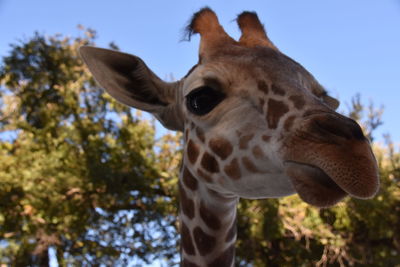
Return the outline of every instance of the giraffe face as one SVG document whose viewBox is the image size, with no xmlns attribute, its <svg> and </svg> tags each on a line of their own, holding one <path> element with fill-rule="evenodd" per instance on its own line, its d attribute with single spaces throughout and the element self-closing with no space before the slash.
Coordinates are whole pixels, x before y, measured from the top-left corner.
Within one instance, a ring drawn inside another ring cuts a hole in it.
<svg viewBox="0 0 400 267">
<path fill-rule="evenodd" d="M 318 206 L 330 206 L 348 194 L 360 197 L 366 197 L 375 193 L 377 185 L 373 177 L 368 177 L 361 181 L 362 177 L 350 170 L 352 165 L 361 162 L 359 169 L 367 168 L 369 173 L 376 173 L 373 154 L 360 128 L 355 122 L 336 113 L 332 108 L 332 103 L 326 95 L 315 93 L 325 91 L 313 77 L 302 66 L 280 53 L 270 48 L 240 48 L 241 58 L 237 57 L 237 51 L 220 55 L 217 59 L 197 66 L 187 77 L 182 85 L 182 94 L 181 99 L 185 121 L 185 164 L 189 170 L 216 191 L 245 198 L 264 198 L 285 196 L 297 192 L 305 201 Z M 336 171 L 336 164 L 348 169 Z M 348 149 L 353 147 L 353 153 L 348 153 Z M 372 185 L 365 188 L 365 183 Z"/>
<path fill-rule="evenodd" d="M 184 165 L 196 181 L 221 194 L 251 198 L 279 197 L 297 192 L 304 201 L 317 206 L 330 206 L 347 195 L 363 198 L 371 197 L 376 193 L 379 183 L 376 161 L 368 143 L 357 123 L 335 112 L 339 102 L 328 96 L 312 75 L 300 65 L 279 51 L 269 40 L 255 13 L 245 12 L 239 16 L 238 23 L 243 35 L 237 42 L 225 33 L 216 16 L 210 9 L 204 9 L 194 15 L 188 31 L 201 34 L 200 61 L 183 79 L 174 83 L 167 83 L 158 78 L 139 57 L 108 50 L 88 47 L 81 48 L 82 56 L 97 80 L 109 93 L 124 104 L 150 112 L 157 117 L 164 126 L 170 129 L 184 131 L 185 140 L 184 151 Z"/>
</svg>

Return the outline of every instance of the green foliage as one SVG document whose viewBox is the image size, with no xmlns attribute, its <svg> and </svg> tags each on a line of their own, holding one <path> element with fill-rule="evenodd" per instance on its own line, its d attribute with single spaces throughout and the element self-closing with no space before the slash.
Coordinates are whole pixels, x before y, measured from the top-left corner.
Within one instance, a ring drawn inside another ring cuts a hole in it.
<svg viewBox="0 0 400 267">
<path fill-rule="evenodd" d="M 13 46 L 10 55 L 4 59 L 0 74 L 2 102 L 0 118 L 2 137 L 0 144 L 0 241 L 0 262 L 17 266 L 44 265 L 48 262 L 48 248 L 56 248 L 58 262 L 62 265 L 77 263 L 87 264 L 124 262 L 131 256 L 150 262 L 154 256 L 171 258 L 175 253 L 176 234 L 174 228 L 176 211 L 170 207 L 175 203 L 176 165 L 175 152 L 180 137 L 170 136 L 170 147 L 162 146 L 156 150 L 163 155 L 163 159 L 158 158 L 155 151 L 158 144 L 154 136 L 154 125 L 129 109 L 117 103 L 96 86 L 77 55 L 78 46 L 93 43 L 94 31 L 86 31 L 86 37 L 73 39 L 57 37 L 46 38 L 37 34 L 31 39 Z"/>
<path fill-rule="evenodd" d="M 177 198 L 177 173 L 181 158 L 180 147 L 180 135 L 167 134 L 156 141 L 153 121 L 146 120 L 142 115 L 119 104 L 97 87 L 77 56 L 77 48 L 84 44 L 94 44 L 94 32 L 89 30 L 84 37 L 72 39 L 59 36 L 46 38 L 38 34 L 12 47 L 10 54 L 4 58 L 0 71 L 0 263 L 12 266 L 47 266 L 49 261 L 48 250 L 54 248 L 59 265 L 109 266 L 124 265 L 130 261 L 141 263 L 165 258 L 169 266 L 174 265 L 178 251 L 176 242 Z M 317 209 L 304 203 L 297 196 L 267 200 L 241 200 L 239 205 L 238 224 L 237 263 L 244 266 L 395 266 L 400 264 L 400 154 L 388 137 L 385 145 L 374 144 L 374 148 L 381 171 L 381 189 L 378 196 L 369 201 L 347 199 L 331 209 Z M 371 139 L 374 131 L 381 123 L 382 109 L 376 110 L 371 103 L 366 110 L 359 97 L 355 97 L 350 105 L 350 116 L 360 122 Z"/>
</svg>

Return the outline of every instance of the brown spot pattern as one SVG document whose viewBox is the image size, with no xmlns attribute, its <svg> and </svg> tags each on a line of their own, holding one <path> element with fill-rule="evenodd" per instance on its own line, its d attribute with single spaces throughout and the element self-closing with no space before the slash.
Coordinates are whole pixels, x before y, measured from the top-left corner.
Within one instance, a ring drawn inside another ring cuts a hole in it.
<svg viewBox="0 0 400 267">
<path fill-rule="evenodd" d="M 181 207 L 183 214 L 185 214 L 189 219 L 193 219 L 194 218 L 194 214 L 195 204 L 193 200 L 189 198 L 188 197 L 181 184 L 179 184 L 180 202 Z"/>
<path fill-rule="evenodd" d="M 216 239 L 212 236 L 211 236 L 206 233 L 198 226 L 196 227 L 195 227 L 193 231 L 193 235 L 197 249 L 201 256 L 203 256 L 210 253 L 214 248 L 216 244 Z"/>
<path fill-rule="evenodd" d="M 195 190 L 196 190 L 198 186 L 198 182 L 197 180 L 192 174 L 186 167 L 184 167 L 183 174 L 183 182 L 185 185 L 185 186 L 194 191 Z"/>
<path fill-rule="evenodd" d="M 207 171 L 211 173 L 214 173 L 219 172 L 219 166 L 217 161 L 214 156 L 213 156 L 207 152 L 205 152 L 201 160 L 201 166 Z"/>
<path fill-rule="evenodd" d="M 224 167 L 224 172 L 231 178 L 235 180 L 240 179 L 241 177 L 240 167 L 239 166 L 238 161 L 235 157 L 229 164 Z"/>
<path fill-rule="evenodd" d="M 305 103 L 305 102 L 304 98 L 300 95 L 293 95 L 289 97 L 289 98 L 293 103 L 296 108 L 300 110 L 301 109 L 304 107 Z"/>
<path fill-rule="evenodd" d="M 200 266 L 186 259 L 183 259 L 182 263 L 182 267 L 198 267 Z"/>
<path fill-rule="evenodd" d="M 217 138 L 212 138 L 209 143 L 209 146 L 214 153 L 222 159 L 224 160 L 225 159 L 232 153 L 233 149 L 232 144 L 231 146 L 230 142 L 223 138 L 219 137 Z"/>
<path fill-rule="evenodd" d="M 191 164 L 195 164 L 196 161 L 199 155 L 199 147 L 191 140 L 190 139 L 187 145 L 187 155 L 189 160 Z"/>
<path fill-rule="evenodd" d="M 242 149 L 248 149 L 248 145 L 250 141 L 251 141 L 254 136 L 254 134 L 247 134 L 249 135 L 245 135 L 240 138 L 239 143 L 239 148 Z"/>
<path fill-rule="evenodd" d="M 204 222 L 210 229 L 217 230 L 221 228 L 221 223 L 218 217 L 214 214 L 205 206 L 204 202 L 201 202 L 200 205 L 200 211 L 199 209 L 200 216 Z"/>
<path fill-rule="evenodd" d="M 214 267 L 231 266 L 233 259 L 234 261 L 235 253 L 235 248 L 233 243 L 232 245 L 228 247 L 225 251 L 212 262 L 209 265 L 208 263 L 208 267 Z"/>
<path fill-rule="evenodd" d="M 284 124 L 284 128 L 286 131 L 290 131 L 290 130 L 293 125 L 295 118 L 294 114 L 293 116 L 291 116 L 288 118 L 286 120 Z"/>
<path fill-rule="evenodd" d="M 258 159 L 265 157 L 265 155 L 262 149 L 257 145 L 253 147 L 252 152 L 255 158 Z"/>
<path fill-rule="evenodd" d="M 260 109 L 263 110 L 265 103 L 265 102 L 264 98 L 260 98 L 259 101 Z"/>
<path fill-rule="evenodd" d="M 195 128 L 196 134 L 199 140 L 204 143 L 205 142 L 205 138 L 204 131 L 200 128 L 198 127 L 196 129 Z"/>
<path fill-rule="evenodd" d="M 237 130 L 236 131 L 236 134 L 239 138 L 242 134 L 241 131 Z"/>
<path fill-rule="evenodd" d="M 256 173 L 260 171 L 257 168 L 249 158 L 245 156 L 245 157 L 242 158 L 242 162 L 246 169 L 251 172 L 254 173 Z"/>
<path fill-rule="evenodd" d="M 198 175 L 206 181 L 206 182 L 211 183 L 212 181 L 211 177 L 209 176 L 205 173 L 199 169 L 197 171 Z"/>
<path fill-rule="evenodd" d="M 273 129 L 277 128 L 279 122 L 282 116 L 287 113 L 289 109 L 286 104 L 282 103 L 284 102 L 273 100 L 275 99 L 271 99 L 268 101 L 268 105 L 267 116 L 266 118 L 269 126 L 269 128 Z"/>
<path fill-rule="evenodd" d="M 264 136 L 263 134 L 262 139 L 264 142 L 269 142 L 271 138 L 271 136 L 265 135 Z"/>
<path fill-rule="evenodd" d="M 283 96 L 285 95 L 285 91 L 278 86 L 276 85 L 272 85 L 271 89 L 274 94 L 278 95 Z"/>
<path fill-rule="evenodd" d="M 182 222 L 181 229 L 182 248 L 187 255 L 194 255 L 196 254 L 190 231 L 186 225 Z"/>
<path fill-rule="evenodd" d="M 268 84 L 264 81 L 258 81 L 257 85 L 259 90 L 265 93 L 266 94 L 270 93 L 269 92 L 269 88 Z"/>
</svg>

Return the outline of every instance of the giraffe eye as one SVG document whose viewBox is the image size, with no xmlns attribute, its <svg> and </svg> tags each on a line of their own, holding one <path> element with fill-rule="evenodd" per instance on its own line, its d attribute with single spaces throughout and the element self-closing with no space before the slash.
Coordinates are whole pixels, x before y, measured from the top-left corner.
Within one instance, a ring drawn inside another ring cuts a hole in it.
<svg viewBox="0 0 400 267">
<path fill-rule="evenodd" d="M 223 93 L 208 86 L 203 86 L 196 89 L 189 93 L 186 97 L 186 104 L 189 111 L 194 114 L 200 116 L 204 115 L 208 113 L 218 105 L 225 97 Z"/>
</svg>

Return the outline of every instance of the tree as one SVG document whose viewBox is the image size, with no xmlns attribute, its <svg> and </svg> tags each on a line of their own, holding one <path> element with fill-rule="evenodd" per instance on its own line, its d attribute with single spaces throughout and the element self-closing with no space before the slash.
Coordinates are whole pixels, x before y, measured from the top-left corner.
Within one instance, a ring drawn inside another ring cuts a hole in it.
<svg viewBox="0 0 400 267">
<path fill-rule="evenodd" d="M 153 123 L 142 119 L 141 115 L 117 103 L 100 89 L 85 70 L 77 54 L 78 47 L 85 44 L 93 44 L 95 33 L 89 29 L 84 37 L 72 39 L 59 36 L 46 38 L 36 33 L 33 38 L 12 46 L 11 54 L 4 58 L 0 71 L 1 95 L 1 126 L 2 138 L 0 142 L 0 241 L 0 262 L 20 266 L 36 265 L 47 266 L 49 261 L 49 248 L 55 248 L 58 264 L 78 263 L 86 265 L 110 264 L 127 261 L 134 256 L 139 260 L 150 262 L 155 257 L 171 258 L 176 250 L 175 215 L 175 190 L 177 155 L 172 153 L 180 137 L 165 136 L 168 142 L 160 146 L 155 139 Z"/>
</svg>

